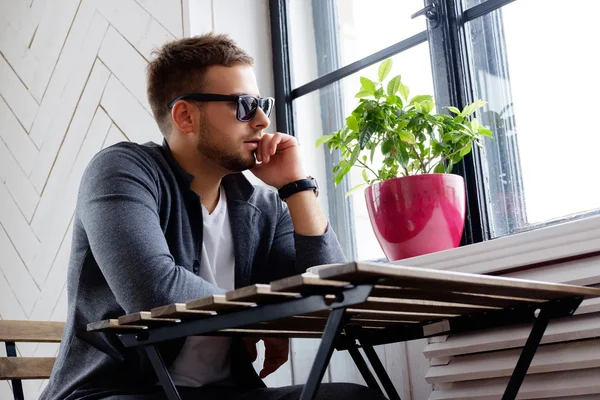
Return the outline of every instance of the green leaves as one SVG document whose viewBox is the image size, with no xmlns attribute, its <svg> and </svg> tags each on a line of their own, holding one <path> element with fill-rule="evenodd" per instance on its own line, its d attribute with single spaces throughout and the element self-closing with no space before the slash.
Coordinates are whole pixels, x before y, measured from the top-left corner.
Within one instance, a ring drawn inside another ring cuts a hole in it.
<svg viewBox="0 0 600 400">
<path fill-rule="evenodd" d="M 369 186 L 369 184 L 368 183 L 364 183 L 356 186 L 351 189 L 346 193 L 345 197 L 347 197 L 356 192 Z"/>
<path fill-rule="evenodd" d="M 350 157 L 349 162 L 352 165 L 354 165 L 358 159 L 361 149 L 359 146 L 356 146 L 352 152 Z"/>
<path fill-rule="evenodd" d="M 429 101 L 433 102 L 433 97 L 430 95 L 419 95 L 415 96 L 410 100 L 409 105 L 412 105 L 416 103 L 420 103 L 422 102 Z"/>
<path fill-rule="evenodd" d="M 436 173 L 444 173 L 445 171 L 445 167 L 443 163 L 444 162 L 440 162 L 440 163 L 436 165 L 433 172 Z"/>
<path fill-rule="evenodd" d="M 483 136 L 487 137 L 492 138 L 492 133 L 489 129 L 482 126 L 480 126 L 477 133 L 482 136 Z"/>
<path fill-rule="evenodd" d="M 474 102 L 466 106 L 465 107 L 461 113 L 462 117 L 468 117 L 472 114 L 479 108 L 486 104 L 487 104 L 487 102 L 482 100 L 477 100 Z"/>
<path fill-rule="evenodd" d="M 384 141 L 381 147 L 382 154 L 385 155 L 389 153 L 392 149 L 394 145 L 394 142 L 392 138 L 390 138 L 385 141 L 385 143 Z"/>
<path fill-rule="evenodd" d="M 375 93 L 371 93 L 364 90 L 360 90 L 355 96 L 357 98 L 363 98 L 371 96 L 375 95 L 373 94 Z"/>
<path fill-rule="evenodd" d="M 348 128 L 355 132 L 358 132 L 359 130 L 359 126 L 356 117 L 353 115 L 352 115 L 346 118 L 346 124 Z"/>
<path fill-rule="evenodd" d="M 378 74 L 379 82 L 383 82 L 383 81 L 391 71 L 393 63 L 393 59 L 387 59 L 381 63 L 378 70 Z"/>
<path fill-rule="evenodd" d="M 374 123 L 368 123 L 360 133 L 358 140 L 359 145 L 360 149 L 364 149 L 366 145 L 366 144 L 371 138 L 374 132 L 375 132 L 376 126 Z"/>
<path fill-rule="evenodd" d="M 400 83 L 399 88 L 399 90 L 400 94 L 405 101 L 408 99 L 410 93 L 410 89 L 405 85 L 402 83 Z"/>
<path fill-rule="evenodd" d="M 395 95 L 398 91 L 400 87 L 401 83 L 401 76 L 397 75 L 388 82 L 387 88 L 387 92 L 388 96 L 392 96 Z"/>
<path fill-rule="evenodd" d="M 461 111 L 458 108 L 451 106 L 447 107 L 444 108 L 446 108 L 452 112 L 458 115 L 461 115 Z"/>
<path fill-rule="evenodd" d="M 428 114 L 433 110 L 434 106 L 434 102 L 430 100 L 425 100 L 420 103 L 421 112 L 422 111 L 427 114 Z"/>
<path fill-rule="evenodd" d="M 406 143 L 411 144 L 415 144 L 415 136 L 412 132 L 404 130 L 403 131 L 399 131 L 398 134 L 401 140 Z"/>
<path fill-rule="evenodd" d="M 410 88 L 401 81 L 401 75 L 391 77 L 393 63 L 391 59 L 380 63 L 376 82 L 366 77 L 360 77 L 361 89 L 355 96 L 358 100 L 355 109 L 347 116 L 344 126 L 336 132 L 319 137 L 316 142 L 317 146 L 326 145 L 332 151 L 340 152 L 340 162 L 333 167 L 334 183 L 339 185 L 354 166 L 362 169 L 362 177 L 365 183 L 354 187 L 346 195 L 357 192 L 369 184 L 398 176 L 428 173 L 449 173 L 454 165 L 473 150 L 474 144 L 480 147 L 484 137 L 492 137 L 492 132 L 477 119 L 471 116 L 487 103 L 480 99 L 461 109 L 451 106 L 446 107 L 451 114 L 433 113 L 435 106 L 433 97 L 428 94 L 415 95 L 410 99 Z M 490 121 L 485 114 L 480 114 L 484 121 Z M 495 112 L 488 109 L 486 113 Z"/>
<path fill-rule="evenodd" d="M 361 91 L 367 92 L 368 93 L 372 95 L 375 95 L 376 90 L 376 86 L 374 82 L 369 79 L 365 77 L 360 77 L 360 81 L 362 86 Z"/>
<path fill-rule="evenodd" d="M 350 170 L 352 166 L 347 160 L 341 160 L 337 167 L 340 167 L 337 169 L 337 173 L 334 177 L 334 182 L 337 186 L 338 185 L 340 184 L 343 178 Z"/>
<path fill-rule="evenodd" d="M 468 142 L 468 144 L 460 150 L 459 156 L 461 159 L 466 155 L 471 152 L 472 148 L 472 142 Z"/>
<path fill-rule="evenodd" d="M 318 147 L 330 141 L 334 138 L 335 135 L 334 134 L 330 134 L 328 135 L 324 135 L 317 139 L 316 143 L 316 147 Z"/>
</svg>

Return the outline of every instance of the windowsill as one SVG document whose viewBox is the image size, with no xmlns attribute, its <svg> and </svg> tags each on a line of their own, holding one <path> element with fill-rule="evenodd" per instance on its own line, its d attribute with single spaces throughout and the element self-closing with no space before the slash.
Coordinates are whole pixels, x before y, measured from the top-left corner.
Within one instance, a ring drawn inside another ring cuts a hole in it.
<svg viewBox="0 0 600 400">
<path fill-rule="evenodd" d="M 592 217 L 504 237 L 466 246 L 397 261 L 393 264 L 437 269 L 452 270 L 462 272 L 486 274 L 499 274 L 505 271 L 535 264 L 554 263 L 558 260 L 573 257 L 600 256 L 600 215 Z"/>
</svg>

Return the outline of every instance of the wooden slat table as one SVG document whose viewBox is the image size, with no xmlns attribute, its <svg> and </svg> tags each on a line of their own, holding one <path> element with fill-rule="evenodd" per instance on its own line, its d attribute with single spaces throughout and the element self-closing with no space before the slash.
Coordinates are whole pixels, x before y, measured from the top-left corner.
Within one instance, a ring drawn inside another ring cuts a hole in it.
<svg viewBox="0 0 600 400">
<path fill-rule="evenodd" d="M 308 273 L 275 281 L 269 285 L 259 284 L 234 290 L 225 294 L 191 300 L 184 304 L 173 304 L 120 317 L 116 320 L 99 321 L 88 324 L 88 331 L 115 332 L 126 347 L 144 346 L 169 400 L 180 398 L 154 345 L 163 341 L 195 335 L 260 336 L 321 338 L 321 344 L 300 399 L 313 399 L 334 350 L 348 350 L 368 385 L 378 391 L 383 392 L 357 348 L 362 348 L 390 399 L 400 399 L 373 348 L 377 345 L 446 334 L 451 334 L 522 323 L 533 323 L 533 328 L 502 399 L 514 399 L 550 319 L 571 316 L 585 298 L 600 297 L 600 289 L 586 287 L 490 276 L 423 269 L 381 263 L 355 262 L 324 267 L 318 270 L 318 275 Z"/>
</svg>

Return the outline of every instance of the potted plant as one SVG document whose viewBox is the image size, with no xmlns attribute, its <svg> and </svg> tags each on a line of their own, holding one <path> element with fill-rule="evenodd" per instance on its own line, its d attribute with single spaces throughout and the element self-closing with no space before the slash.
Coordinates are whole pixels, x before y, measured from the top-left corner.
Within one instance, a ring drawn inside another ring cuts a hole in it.
<svg viewBox="0 0 600 400">
<path fill-rule="evenodd" d="M 465 193 L 464 178 L 450 173 L 454 165 L 472 150 L 473 143 L 479 144 L 483 136 L 491 137 L 491 131 L 470 116 L 487 102 L 478 100 L 460 110 L 453 106 L 446 107 L 452 114 L 434 113 L 434 103 L 432 95 L 418 95 L 411 97 L 409 88 L 402 83 L 400 74 L 384 83 L 392 68 L 392 59 L 380 63 L 377 83 L 366 77 L 360 77 L 361 87 L 355 97 L 359 99 L 358 105 L 346 119 L 345 125 L 338 131 L 317 139 L 317 147 L 326 143 L 330 150 L 340 150 L 341 160 L 333 169 L 335 185 L 339 184 L 352 168 L 362 168 L 363 183 L 352 188 L 347 195 L 364 188 L 370 220 L 378 240 L 387 258 L 393 261 L 459 246 L 464 226 L 465 210 Z"/>
</svg>

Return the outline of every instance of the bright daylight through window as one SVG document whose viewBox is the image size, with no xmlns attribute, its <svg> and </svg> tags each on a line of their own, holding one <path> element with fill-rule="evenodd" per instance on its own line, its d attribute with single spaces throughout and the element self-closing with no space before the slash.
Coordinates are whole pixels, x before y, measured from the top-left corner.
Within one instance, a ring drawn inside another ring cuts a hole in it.
<svg viewBox="0 0 600 400">
<path fill-rule="evenodd" d="M 434 36 L 423 15 L 412 20 L 410 16 L 425 6 L 423 0 L 287 0 L 290 63 L 292 78 L 292 89 L 296 89 L 402 41 L 428 32 L 417 44 L 390 55 L 394 62 L 391 76 L 399 74 L 414 94 L 439 94 L 441 84 L 454 81 L 447 76 L 459 74 L 466 79 L 458 79 L 454 91 L 462 93 L 462 105 L 479 98 L 489 102 L 476 115 L 480 122 L 492 130 L 493 139 L 485 139 L 483 148 L 461 169 L 462 173 L 481 176 L 476 187 L 468 187 L 472 214 L 474 203 L 481 218 L 479 240 L 491 239 L 595 214 L 600 210 L 600 191 L 595 183 L 595 154 L 600 145 L 600 137 L 593 115 L 588 114 L 596 93 L 600 92 L 600 49 L 595 42 L 600 30 L 595 20 L 600 4 L 593 0 L 578 0 L 577 7 L 589 11 L 569 15 L 570 2 L 558 1 L 519 0 L 468 19 L 461 25 L 451 25 L 463 50 L 458 63 L 460 72 L 446 70 L 448 62 L 440 62 L 432 48 L 448 45 Z M 360 76 L 376 78 L 379 61 L 318 88 L 293 97 L 296 133 L 304 147 L 310 147 L 309 162 L 317 166 L 323 189 L 330 197 L 329 212 L 348 216 L 336 230 L 351 230 L 351 234 L 341 234 L 358 259 L 378 259 L 384 257 L 370 223 L 362 190 L 345 199 L 344 192 L 362 181 L 361 170 L 352 171 L 344 185 L 334 188 L 331 167 L 337 162 L 325 147 L 313 148 L 316 140 L 341 128 L 359 101 L 354 96 L 360 89 Z M 485 6 L 485 0 L 462 0 L 463 10 Z M 448 104 L 436 104 L 437 111 L 441 113 Z"/>
</svg>

